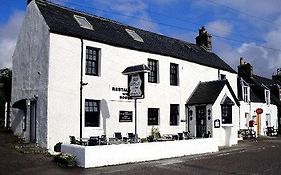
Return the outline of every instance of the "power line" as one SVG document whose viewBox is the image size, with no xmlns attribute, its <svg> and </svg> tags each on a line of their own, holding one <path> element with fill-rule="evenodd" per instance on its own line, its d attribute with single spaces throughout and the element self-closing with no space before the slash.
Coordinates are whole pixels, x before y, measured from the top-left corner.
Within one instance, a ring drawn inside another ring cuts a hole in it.
<svg viewBox="0 0 281 175">
<path fill-rule="evenodd" d="M 57 1 L 66 3 L 74 5 L 78 7 L 81 7 L 90 9 L 100 11 L 105 13 L 114 14 L 121 16 L 127 17 L 135 19 L 137 19 L 149 22 L 163 26 L 174 28 L 185 31 L 187 30 L 192 32 L 196 33 L 198 32 L 193 29 L 187 28 L 169 24 L 168 23 L 156 22 L 152 20 L 147 19 L 134 16 L 130 15 L 125 15 L 117 12 L 109 11 L 92 7 L 80 5 L 78 4 L 65 1 L 61 0 L 55 0 Z M 239 43 L 246 43 L 247 41 L 240 40 L 227 37 L 218 35 L 212 34 L 212 36 L 218 38 L 234 42 Z M 274 48 L 260 45 L 256 47 L 261 47 L 265 49 L 269 49 L 269 50 L 281 52 L 281 49 Z"/>
<path fill-rule="evenodd" d="M 272 23 L 272 21 L 256 16 L 249 13 L 244 12 L 242 11 L 228 6 L 214 1 L 215 0 L 204 0 L 208 2 L 216 5 L 219 6 L 229 9 L 232 11 L 235 11 L 240 13 L 246 16 L 250 16 L 249 17 L 257 19 L 269 24 L 270 24 L 276 27 L 276 24 Z"/>
</svg>

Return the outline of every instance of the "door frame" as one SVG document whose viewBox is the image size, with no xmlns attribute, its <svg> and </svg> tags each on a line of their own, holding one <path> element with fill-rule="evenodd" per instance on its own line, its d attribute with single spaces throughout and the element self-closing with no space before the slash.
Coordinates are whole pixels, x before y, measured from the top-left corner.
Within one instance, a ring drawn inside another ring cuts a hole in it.
<svg viewBox="0 0 281 175">
<path fill-rule="evenodd" d="M 30 136 L 30 142 L 32 143 L 36 143 L 37 141 L 37 102 L 36 100 L 32 100 L 31 102 L 30 100 L 29 114 L 30 120 L 29 125 L 30 123 L 30 128 L 29 132 Z"/>
</svg>

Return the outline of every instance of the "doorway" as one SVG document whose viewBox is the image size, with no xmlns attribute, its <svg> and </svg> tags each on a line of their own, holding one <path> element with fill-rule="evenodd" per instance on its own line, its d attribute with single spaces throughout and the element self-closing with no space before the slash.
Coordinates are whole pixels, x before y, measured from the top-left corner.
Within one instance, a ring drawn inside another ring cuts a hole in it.
<svg viewBox="0 0 281 175">
<path fill-rule="evenodd" d="M 36 143 L 36 128 L 37 130 L 36 123 L 37 123 L 36 108 L 37 104 L 36 101 L 30 101 L 30 142 L 35 143 Z"/>
<path fill-rule="evenodd" d="M 206 132 L 207 125 L 206 114 L 206 107 L 205 105 L 203 106 L 196 106 L 196 137 L 198 138 L 202 138 Z"/>
</svg>

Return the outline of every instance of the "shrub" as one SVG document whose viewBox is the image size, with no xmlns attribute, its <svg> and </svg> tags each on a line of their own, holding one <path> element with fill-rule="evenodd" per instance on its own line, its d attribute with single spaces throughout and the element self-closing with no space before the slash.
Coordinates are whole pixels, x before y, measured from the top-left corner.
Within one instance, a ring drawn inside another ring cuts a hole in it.
<svg viewBox="0 0 281 175">
<path fill-rule="evenodd" d="M 74 167 L 75 165 L 75 156 L 68 154 L 64 153 L 60 153 L 62 154 L 59 154 L 55 156 L 54 157 L 54 162 L 56 162 L 61 165 L 63 165 L 67 167 Z"/>
</svg>

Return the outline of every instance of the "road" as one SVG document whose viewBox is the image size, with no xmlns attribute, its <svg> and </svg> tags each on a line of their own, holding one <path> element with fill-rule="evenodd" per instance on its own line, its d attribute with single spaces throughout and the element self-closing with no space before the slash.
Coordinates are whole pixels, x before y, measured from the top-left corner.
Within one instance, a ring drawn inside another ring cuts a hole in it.
<svg viewBox="0 0 281 175">
<path fill-rule="evenodd" d="M 54 163 L 51 156 L 39 154 L 25 154 L 19 153 L 13 148 L 13 144 L 16 142 L 16 138 L 6 133 L 0 132 L 0 174 L 3 175 L 33 175 L 31 174 L 40 175 L 94 175 L 98 174 L 117 175 L 154 175 L 158 174 L 165 175 L 179 175 L 183 174 L 188 175 L 215 175 L 234 174 L 257 175 L 261 174 L 272 175 L 281 175 L 281 137 L 269 137 L 259 138 L 257 142 L 249 140 L 242 141 L 237 145 L 230 148 L 225 148 L 216 153 L 188 156 L 177 158 L 146 162 L 139 163 L 88 169 L 76 168 L 67 168 L 61 167 Z M 205 147 L 209 145 L 201 145 Z"/>
</svg>

